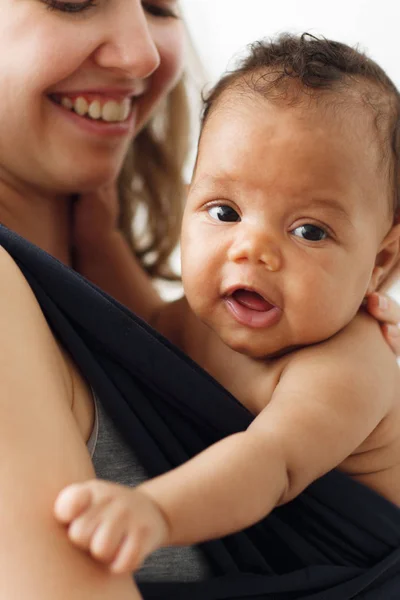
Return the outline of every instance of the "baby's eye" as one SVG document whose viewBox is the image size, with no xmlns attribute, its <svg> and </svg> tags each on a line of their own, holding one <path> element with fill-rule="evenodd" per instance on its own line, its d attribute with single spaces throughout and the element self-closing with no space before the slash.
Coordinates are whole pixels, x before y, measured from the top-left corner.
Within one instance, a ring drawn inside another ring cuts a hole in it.
<svg viewBox="0 0 400 600">
<path fill-rule="evenodd" d="M 240 217 L 238 213 L 231 207 L 227 205 L 216 205 L 218 206 L 213 206 L 208 209 L 208 213 L 210 217 L 216 220 L 224 222 L 236 222 L 240 221 Z"/>
<path fill-rule="evenodd" d="M 292 232 L 295 236 L 301 237 L 308 241 L 313 241 L 317 242 L 326 239 L 328 236 L 327 232 L 319 226 L 311 224 L 305 224 L 295 228 Z"/>
</svg>

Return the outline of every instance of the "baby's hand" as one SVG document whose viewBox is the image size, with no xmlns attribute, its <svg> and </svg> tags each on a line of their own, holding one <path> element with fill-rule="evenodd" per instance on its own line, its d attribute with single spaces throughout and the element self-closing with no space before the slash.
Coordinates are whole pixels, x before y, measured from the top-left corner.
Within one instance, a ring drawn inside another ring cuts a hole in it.
<svg viewBox="0 0 400 600">
<path fill-rule="evenodd" d="M 68 525 L 68 537 L 78 547 L 89 552 L 94 558 L 108 565 L 113 573 L 123 573 L 137 570 L 148 555 L 165 544 L 168 539 L 168 524 L 155 502 L 142 491 L 127 487 L 99 480 L 91 480 L 84 483 L 69 486 L 60 493 L 55 504 L 55 516 L 60 522 Z"/>
</svg>

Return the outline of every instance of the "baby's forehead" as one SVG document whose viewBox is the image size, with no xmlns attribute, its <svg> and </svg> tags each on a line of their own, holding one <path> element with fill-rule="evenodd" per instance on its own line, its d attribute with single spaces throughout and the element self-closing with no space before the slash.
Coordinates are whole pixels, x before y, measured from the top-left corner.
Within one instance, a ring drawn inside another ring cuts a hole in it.
<svg viewBox="0 0 400 600">
<path fill-rule="evenodd" d="M 223 128 L 228 128 L 235 119 L 245 124 L 248 118 L 252 124 L 246 129 L 265 142 L 264 151 L 273 150 L 274 144 L 268 145 L 270 131 L 268 127 L 270 122 L 279 127 L 280 122 L 284 123 L 286 138 L 299 146 L 299 153 L 303 148 L 305 160 L 314 156 L 318 159 L 324 148 L 336 149 L 335 165 L 351 174 L 351 169 L 363 168 L 362 185 L 377 190 L 372 203 L 365 198 L 366 206 L 382 215 L 382 211 L 389 213 L 393 212 L 393 191 L 389 174 L 389 165 L 382 125 L 376 123 L 376 112 L 367 101 L 368 97 L 353 89 L 309 95 L 296 90 L 292 97 L 287 94 L 282 98 L 275 97 L 271 99 L 252 91 L 247 87 L 242 85 L 226 89 L 220 96 L 216 104 L 209 113 L 205 125 L 207 131 L 207 121 L 215 125 L 210 127 L 210 135 L 205 135 L 205 145 L 199 147 L 200 154 L 207 153 L 208 142 L 213 143 L 213 139 L 217 138 Z M 254 152 L 262 147 L 254 142 Z M 371 91 L 371 102 L 375 99 Z M 238 135 L 238 148 L 241 140 Z M 240 133 L 239 123 L 236 131 Z"/>
<path fill-rule="evenodd" d="M 355 82 L 351 85 L 338 84 L 337 89 L 307 89 L 296 80 L 290 83 L 271 89 L 263 90 L 249 82 L 244 76 L 224 89 L 213 102 L 204 123 L 204 126 L 213 113 L 220 111 L 234 111 L 241 107 L 249 107 L 261 114 L 267 105 L 283 110 L 295 112 L 304 119 L 314 119 L 316 115 L 341 120 L 353 119 L 358 117 L 371 127 L 371 134 L 377 133 L 373 129 L 372 125 L 375 125 L 375 129 L 390 110 L 387 94 L 383 94 L 375 85 Z"/>
<path fill-rule="evenodd" d="M 244 133 L 253 135 L 255 140 L 264 138 L 266 146 L 270 140 L 270 136 L 278 130 L 294 141 L 299 134 L 307 134 L 307 138 L 317 143 L 325 138 L 326 144 L 333 144 L 347 138 L 359 138 L 362 144 L 356 150 L 365 149 L 370 154 L 375 152 L 377 164 L 382 162 L 382 151 L 383 141 L 375 122 L 375 117 L 359 96 L 352 97 L 347 94 L 320 93 L 311 95 L 298 91 L 286 93 L 284 97 L 272 97 L 261 95 L 242 85 L 225 89 L 210 110 L 204 123 L 200 144 L 204 136 L 209 143 L 236 126 L 236 130 L 242 128 Z M 209 127 L 211 131 L 207 136 Z"/>
</svg>

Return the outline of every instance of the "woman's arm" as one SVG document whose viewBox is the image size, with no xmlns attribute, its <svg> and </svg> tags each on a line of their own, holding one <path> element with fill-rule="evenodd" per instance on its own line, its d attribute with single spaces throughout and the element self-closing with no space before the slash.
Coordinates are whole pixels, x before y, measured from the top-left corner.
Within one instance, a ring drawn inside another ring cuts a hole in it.
<svg viewBox="0 0 400 600">
<path fill-rule="evenodd" d="M 0 268 L 2 287 L 0 298 L 0 321 L 1 341 L 0 364 L 0 516 L 1 523 L 0 578 L 0 597 L 9 600 L 55 600 L 136 600 L 140 597 L 130 576 L 112 576 L 97 563 L 69 543 L 65 530 L 53 519 L 53 505 L 58 492 L 68 483 L 94 476 L 91 462 L 71 411 L 72 389 L 68 370 L 53 336 L 25 279 L 8 254 L 0 247 Z"/>
</svg>

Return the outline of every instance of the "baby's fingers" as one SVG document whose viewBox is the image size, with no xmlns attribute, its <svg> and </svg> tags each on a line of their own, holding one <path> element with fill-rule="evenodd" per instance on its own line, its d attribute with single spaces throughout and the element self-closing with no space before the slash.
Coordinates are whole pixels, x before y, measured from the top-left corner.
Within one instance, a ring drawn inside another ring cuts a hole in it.
<svg viewBox="0 0 400 600">
<path fill-rule="evenodd" d="M 118 502 L 112 502 L 103 509 L 100 522 L 94 533 L 90 543 L 90 551 L 93 557 L 105 563 L 110 564 L 114 560 L 123 541 L 126 535 L 134 535 L 129 530 L 129 515 L 119 506 Z"/>
<path fill-rule="evenodd" d="M 130 573 L 136 570 L 141 566 L 141 562 L 139 558 L 138 544 L 133 535 L 127 535 L 124 539 L 113 562 L 110 566 L 110 570 L 115 574 Z"/>
<path fill-rule="evenodd" d="M 78 547 L 85 550 L 91 550 L 91 544 L 98 527 L 100 526 L 104 518 L 105 506 L 104 504 L 97 504 L 92 506 L 71 522 L 68 529 L 68 538 Z"/>
<path fill-rule="evenodd" d="M 63 523 L 69 523 L 76 518 L 89 507 L 92 501 L 92 497 L 91 490 L 83 484 L 73 484 L 63 489 L 59 494 L 56 500 L 54 508 L 54 513 L 57 519 Z"/>
</svg>

